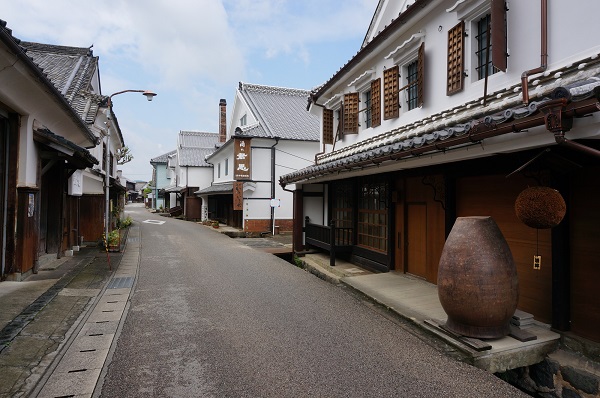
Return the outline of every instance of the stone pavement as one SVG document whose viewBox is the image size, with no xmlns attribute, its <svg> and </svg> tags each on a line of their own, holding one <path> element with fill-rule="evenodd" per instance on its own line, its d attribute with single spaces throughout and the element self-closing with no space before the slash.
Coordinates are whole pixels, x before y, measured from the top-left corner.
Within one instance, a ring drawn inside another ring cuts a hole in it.
<svg viewBox="0 0 600 398">
<path fill-rule="evenodd" d="M 119 267 L 124 253 L 110 253 L 111 271 L 108 266 L 107 253 L 99 247 L 93 247 L 83 247 L 71 257 L 65 257 L 48 263 L 41 267 L 38 273 L 32 275 L 20 282 L 0 282 L 0 289 L 0 377 L 0 397 L 49 396 L 58 396 L 71 394 L 38 394 L 46 383 L 58 359 L 63 358 L 68 347 L 73 346 L 73 338 L 81 327 L 84 319 L 97 307 L 99 294 L 106 289 L 107 281 L 123 269 Z M 75 378 L 81 376 L 75 372 L 70 376 L 68 384 L 77 385 Z"/>
</svg>

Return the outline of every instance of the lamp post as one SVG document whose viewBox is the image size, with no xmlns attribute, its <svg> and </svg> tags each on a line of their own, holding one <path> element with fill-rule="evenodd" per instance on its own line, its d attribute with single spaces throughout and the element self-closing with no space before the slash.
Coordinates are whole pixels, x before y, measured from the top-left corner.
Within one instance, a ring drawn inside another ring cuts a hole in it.
<svg viewBox="0 0 600 398">
<path fill-rule="evenodd" d="M 106 147 L 104 163 L 106 168 L 105 173 L 105 203 L 104 226 L 105 245 L 107 245 L 106 250 L 108 250 L 108 238 L 110 219 L 109 207 L 110 203 L 109 193 L 110 191 L 110 172 L 109 168 L 110 154 L 110 149 L 109 145 L 110 139 L 110 123 L 107 124 L 106 143 Z M 113 117 L 112 104 L 112 97 L 120 94 L 132 92 L 142 93 L 146 97 L 148 101 L 152 101 L 153 97 L 158 94 L 148 90 L 123 90 L 112 94 L 107 98 L 108 114 L 109 121 Z"/>
</svg>

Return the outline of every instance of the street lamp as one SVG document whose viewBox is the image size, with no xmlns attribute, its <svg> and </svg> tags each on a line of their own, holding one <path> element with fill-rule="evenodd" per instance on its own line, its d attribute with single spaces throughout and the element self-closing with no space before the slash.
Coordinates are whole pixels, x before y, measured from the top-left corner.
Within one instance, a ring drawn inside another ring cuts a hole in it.
<svg viewBox="0 0 600 398">
<path fill-rule="evenodd" d="M 110 157 L 110 149 L 109 145 L 110 137 L 110 124 L 107 125 L 105 158 L 104 160 L 106 169 L 105 174 L 105 209 L 104 222 L 105 244 L 106 246 L 108 237 L 110 220 L 109 213 L 110 201 L 109 197 L 110 175 L 109 165 Z M 152 101 L 153 97 L 158 94 L 148 90 L 123 90 L 112 94 L 107 98 L 108 114 L 108 119 L 110 120 L 113 114 L 112 107 L 112 97 L 125 93 L 134 92 L 141 93 L 146 97 L 148 101 Z"/>
</svg>

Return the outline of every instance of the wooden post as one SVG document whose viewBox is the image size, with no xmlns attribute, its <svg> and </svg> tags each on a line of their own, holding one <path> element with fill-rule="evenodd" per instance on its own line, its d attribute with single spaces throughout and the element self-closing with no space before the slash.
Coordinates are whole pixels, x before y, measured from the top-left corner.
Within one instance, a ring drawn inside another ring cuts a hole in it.
<svg viewBox="0 0 600 398">
<path fill-rule="evenodd" d="M 330 222 L 330 266 L 335 266 L 335 221 L 332 219 Z"/>
</svg>

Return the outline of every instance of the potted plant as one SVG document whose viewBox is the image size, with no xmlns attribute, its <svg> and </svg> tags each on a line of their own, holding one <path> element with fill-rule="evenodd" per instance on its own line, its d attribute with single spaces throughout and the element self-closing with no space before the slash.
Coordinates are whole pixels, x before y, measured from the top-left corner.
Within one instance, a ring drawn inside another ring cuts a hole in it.
<svg viewBox="0 0 600 398">
<path fill-rule="evenodd" d="M 215 228 L 219 228 L 219 221 L 216 221 L 216 220 L 212 222 L 212 227 Z"/>
<path fill-rule="evenodd" d="M 104 237 L 104 241 L 108 251 L 115 252 L 119 252 L 120 250 L 120 234 L 118 229 L 117 229 L 110 231 L 107 236 Z"/>
</svg>

